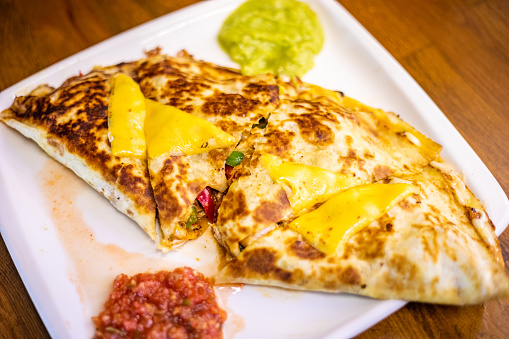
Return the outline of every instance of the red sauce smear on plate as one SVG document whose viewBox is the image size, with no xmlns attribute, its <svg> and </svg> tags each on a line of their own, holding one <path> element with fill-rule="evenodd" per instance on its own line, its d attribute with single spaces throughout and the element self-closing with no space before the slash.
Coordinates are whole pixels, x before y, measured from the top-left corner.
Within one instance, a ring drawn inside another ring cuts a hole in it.
<svg viewBox="0 0 509 339">
<path fill-rule="evenodd" d="M 124 274 L 118 275 L 113 284 L 113 291 L 105 305 L 105 310 L 92 319 L 96 327 L 95 338 L 222 338 L 222 325 L 226 319 L 226 312 L 218 306 L 212 284 L 200 273 L 188 267 L 182 267 L 171 272 L 163 271 L 155 273 L 141 273 L 130 277 Z"/>
</svg>

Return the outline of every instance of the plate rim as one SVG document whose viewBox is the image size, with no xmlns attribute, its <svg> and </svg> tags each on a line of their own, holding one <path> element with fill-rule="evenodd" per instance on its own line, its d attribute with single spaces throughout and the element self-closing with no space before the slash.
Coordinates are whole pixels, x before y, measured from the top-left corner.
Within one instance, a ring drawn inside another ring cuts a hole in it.
<svg viewBox="0 0 509 339">
<path fill-rule="evenodd" d="M 129 39 L 135 39 L 139 36 L 146 36 L 146 31 L 155 29 L 159 27 L 176 28 L 194 21 L 198 21 L 205 17 L 212 16 L 219 10 L 223 11 L 225 6 L 234 7 L 240 4 L 243 0 L 215 0 L 196 3 L 166 14 L 118 34 L 91 46 L 35 73 L 0 92 L 0 109 L 9 107 L 16 95 L 40 83 L 40 79 L 46 78 L 62 70 L 70 70 L 79 67 L 80 62 L 96 55 L 116 44 L 124 43 Z M 503 232 L 509 223 L 509 201 L 505 192 L 491 172 L 440 109 L 428 95 L 390 53 L 338 2 L 333 0 L 320 0 L 316 2 L 331 10 L 332 15 L 348 21 L 348 25 L 354 34 L 361 37 L 361 42 L 368 45 L 377 58 L 381 58 L 381 63 L 392 70 L 398 79 L 397 84 L 406 86 L 400 90 L 410 99 L 415 96 L 424 101 L 435 112 L 439 112 L 440 122 L 456 132 L 455 136 L 469 154 L 479 160 L 483 171 L 487 172 L 492 177 L 488 178 L 496 183 L 504 198 L 505 213 L 497 223 L 505 226 L 497 227 L 497 237 Z M 67 333 L 68 328 L 62 324 L 55 324 L 49 318 L 47 309 L 57 309 L 52 305 L 42 305 L 36 296 L 41 293 L 31 282 L 30 275 L 42 276 L 38 270 L 31 273 L 24 262 L 23 252 L 12 238 L 12 233 L 5 230 L 9 219 L 19 219 L 13 208 L 9 214 L 1 213 L 0 218 L 0 229 L 7 248 L 36 309 L 50 335 L 59 337 Z M 354 336 L 364 331 L 406 305 L 407 301 L 393 300 L 385 300 L 391 309 L 389 313 L 380 310 L 382 304 L 367 313 L 373 313 L 373 320 L 367 327 L 359 321 L 341 326 L 327 335 L 326 338 L 345 336 Z M 0 168 L 0 203 L 4 206 L 10 206 L 9 196 L 2 187 L 5 179 Z"/>
</svg>

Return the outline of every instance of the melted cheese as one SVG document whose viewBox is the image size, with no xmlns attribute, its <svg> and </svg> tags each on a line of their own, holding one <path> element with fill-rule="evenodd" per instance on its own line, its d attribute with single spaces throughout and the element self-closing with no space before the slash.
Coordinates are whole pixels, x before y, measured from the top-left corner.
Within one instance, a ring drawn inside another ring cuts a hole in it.
<svg viewBox="0 0 509 339">
<path fill-rule="evenodd" d="M 364 112 L 373 114 L 378 121 L 379 124 L 389 126 L 391 133 L 403 135 L 414 145 L 418 148 L 419 153 L 430 161 L 437 159 L 442 148 L 441 146 L 422 134 L 409 124 L 398 118 L 394 115 L 379 109 L 374 108 L 364 104 L 361 102 L 349 97 L 345 96 L 341 98 L 341 104 L 346 108 L 353 111 Z"/>
<path fill-rule="evenodd" d="M 126 157 L 145 158 L 146 150 L 146 144 L 144 130 L 144 122 L 146 113 L 145 104 L 145 99 L 138 84 L 132 78 L 120 73 L 113 80 L 112 90 L 110 96 L 108 110 L 108 127 L 109 131 L 108 136 L 111 146 L 113 155 L 121 157 Z"/>
<path fill-rule="evenodd" d="M 332 90 L 326 89 L 322 87 L 308 83 L 304 83 L 299 94 L 301 98 L 311 100 L 315 97 L 324 97 L 329 99 L 341 105 L 342 97 L 338 92 Z"/>
<path fill-rule="evenodd" d="M 269 173 L 270 177 L 275 181 L 289 188 L 287 196 L 294 212 L 295 213 L 311 208 L 316 204 L 325 201 L 333 195 L 345 189 L 365 183 L 356 178 L 317 167 L 291 162 L 287 162 L 276 156 L 269 154 L 263 154 L 260 158 L 261 163 Z"/>
<path fill-rule="evenodd" d="M 234 145 L 236 142 L 235 138 L 202 118 L 189 114 L 174 107 L 162 104 L 152 100 L 146 99 L 147 114 L 145 125 L 145 130 L 147 141 L 148 157 L 153 158 L 164 155 L 193 155 L 207 152 L 214 149 L 226 147 Z"/>
<path fill-rule="evenodd" d="M 330 254 L 334 253 L 341 242 L 384 214 L 401 200 L 418 190 L 415 186 L 406 184 L 367 184 L 369 185 L 358 186 L 337 194 L 332 197 L 317 209 L 301 216 L 292 221 L 288 226 L 303 236 L 310 244 L 323 253 Z"/>
</svg>

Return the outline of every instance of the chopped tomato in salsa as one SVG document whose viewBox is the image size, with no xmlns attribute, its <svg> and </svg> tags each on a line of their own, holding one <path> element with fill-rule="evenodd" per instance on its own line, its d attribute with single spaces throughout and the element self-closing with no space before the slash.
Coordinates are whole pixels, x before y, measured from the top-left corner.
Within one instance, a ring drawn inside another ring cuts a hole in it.
<svg viewBox="0 0 509 339">
<path fill-rule="evenodd" d="M 171 272 L 163 271 L 155 273 L 141 273 L 131 277 L 124 274 L 117 276 L 113 284 L 114 289 L 105 305 L 105 310 L 93 319 L 96 329 L 95 338 L 222 338 L 222 325 L 226 319 L 226 313 L 217 304 L 212 284 L 200 273 L 188 267 L 182 267 Z"/>
</svg>

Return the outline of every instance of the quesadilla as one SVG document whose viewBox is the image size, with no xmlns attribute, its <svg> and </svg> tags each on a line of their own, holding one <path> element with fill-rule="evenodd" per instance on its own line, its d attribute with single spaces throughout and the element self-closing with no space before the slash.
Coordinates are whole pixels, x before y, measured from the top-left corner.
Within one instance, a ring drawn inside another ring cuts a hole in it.
<svg viewBox="0 0 509 339">
<path fill-rule="evenodd" d="M 148 172 L 146 160 L 130 157 L 118 157 L 113 155 L 108 137 L 108 108 L 110 95 L 111 79 L 115 74 L 121 73 L 135 77 L 136 63 L 126 63 L 115 66 L 94 68 L 89 74 L 70 78 L 57 89 L 44 85 L 33 90 L 29 95 L 16 98 L 11 108 L 0 113 L 0 120 L 34 141 L 49 155 L 72 170 L 111 202 L 117 209 L 137 222 L 152 239 L 156 240 L 156 206 Z"/>
<path fill-rule="evenodd" d="M 330 292 L 348 292 L 378 298 L 388 299 L 392 298 L 416 301 L 450 304 L 470 304 L 482 302 L 497 297 L 509 295 L 509 285 L 501 255 L 491 222 L 481 206 L 475 209 L 460 203 L 451 186 L 451 177 L 431 166 L 425 166 L 421 172 L 396 178 L 388 177 L 383 182 L 391 184 L 404 182 L 419 188 L 419 193 L 413 194 L 404 199 L 386 213 L 350 237 L 331 254 L 323 253 L 312 246 L 299 234 L 286 225 L 277 227 L 250 244 L 228 265 L 216 277 L 216 283 L 243 283 Z M 480 206 L 471 192 L 467 190 L 462 193 Z M 483 239 L 478 229 L 489 235 L 489 239 Z"/>
<path fill-rule="evenodd" d="M 471 304 L 509 295 L 509 285 L 494 228 L 483 207 L 451 167 L 440 158 L 441 147 L 390 112 L 372 108 L 342 94 L 297 82 L 284 85 L 281 105 L 271 114 L 266 129 L 256 130 L 239 146 L 246 155 L 221 205 L 215 230 L 218 240 L 232 255 L 232 259 L 216 277 L 216 283 L 242 283 L 329 292 L 347 292 L 378 298 L 392 298 L 448 304 Z"/>
<path fill-rule="evenodd" d="M 216 239 L 230 254 L 231 259 L 215 279 L 217 283 L 243 283 L 328 292 L 347 292 L 378 298 L 391 298 L 451 304 L 469 304 L 509 295 L 509 284 L 493 225 L 482 205 L 469 190 L 454 169 L 440 158 L 441 147 L 392 113 L 370 107 L 340 93 L 301 82 L 297 77 L 286 83 L 269 74 L 243 77 L 238 71 L 195 60 L 184 51 L 173 57 L 152 52 L 137 62 L 94 68 L 89 74 L 71 78 L 57 89 L 42 85 L 26 96 L 16 98 L 12 107 L 0 113 L 0 120 L 34 141 L 51 156 L 71 169 L 108 199 L 116 208 L 136 221 L 152 239 L 157 239 L 156 215 L 160 223 L 159 247 L 164 250 L 174 249 L 199 236 L 211 225 Z M 128 104 L 120 97 L 112 99 L 116 79 L 138 91 Z M 139 113 L 130 110 L 131 104 L 143 106 Z M 125 115 L 114 113 L 114 106 L 123 107 Z M 108 130 L 108 117 L 113 127 Z"/>
<path fill-rule="evenodd" d="M 205 120 L 233 137 L 234 143 L 229 147 L 219 148 L 200 154 L 190 154 L 178 153 L 166 154 L 149 159 L 150 178 L 158 208 L 161 233 L 161 249 L 175 248 L 200 235 L 206 228 L 209 222 L 215 222 L 217 206 L 219 205 L 223 192 L 227 189 L 227 180 L 225 174 L 225 161 L 237 144 L 261 118 L 266 118 L 279 104 L 278 89 L 274 76 L 268 74 L 255 76 L 242 76 L 239 72 L 194 59 L 185 52 L 181 52 L 176 58 L 158 54 L 138 62 L 138 77 L 141 88 L 146 98 L 174 107 L 184 112 Z M 203 204 L 196 201 L 202 192 L 207 194 L 208 200 L 212 206 L 206 218 Z M 192 218 L 197 222 L 191 223 Z"/>
</svg>

